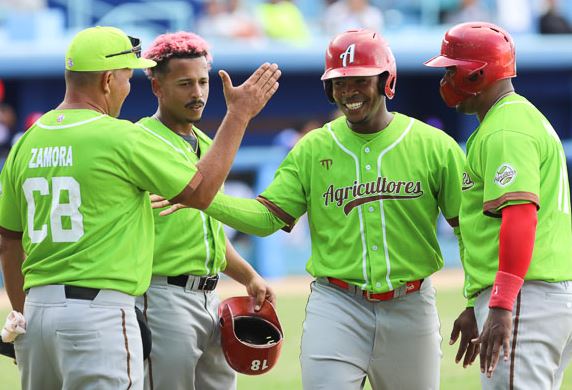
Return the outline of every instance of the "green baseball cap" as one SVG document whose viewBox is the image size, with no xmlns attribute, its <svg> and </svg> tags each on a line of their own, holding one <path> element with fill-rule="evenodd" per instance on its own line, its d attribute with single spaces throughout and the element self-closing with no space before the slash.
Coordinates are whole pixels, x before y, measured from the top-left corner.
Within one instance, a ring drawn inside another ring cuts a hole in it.
<svg viewBox="0 0 572 390">
<path fill-rule="evenodd" d="M 65 69 L 72 71 L 84 72 L 91 71 L 103 71 L 128 68 L 133 69 L 150 68 L 155 66 L 156 62 L 148 59 L 140 58 L 141 50 L 140 40 L 126 35 L 122 30 L 114 27 L 104 27 L 98 26 L 85 29 L 76 34 L 69 46 L 66 53 L 66 58 Z"/>
</svg>

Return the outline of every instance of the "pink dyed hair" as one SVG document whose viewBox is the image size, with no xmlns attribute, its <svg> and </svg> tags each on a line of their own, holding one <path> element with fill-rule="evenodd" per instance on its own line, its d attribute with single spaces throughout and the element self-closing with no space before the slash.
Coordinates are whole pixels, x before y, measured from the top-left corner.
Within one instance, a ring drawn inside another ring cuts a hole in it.
<svg viewBox="0 0 572 390">
<path fill-rule="evenodd" d="M 149 59 L 156 61 L 159 65 L 173 57 L 174 58 L 196 57 L 205 56 L 210 69 L 212 61 L 212 56 L 210 53 L 208 44 L 203 38 L 196 34 L 188 32 L 181 31 L 174 33 L 168 33 L 160 35 L 154 40 L 149 48 L 143 52 L 143 57 Z M 151 68 L 144 70 L 149 77 L 153 73 Z"/>
</svg>

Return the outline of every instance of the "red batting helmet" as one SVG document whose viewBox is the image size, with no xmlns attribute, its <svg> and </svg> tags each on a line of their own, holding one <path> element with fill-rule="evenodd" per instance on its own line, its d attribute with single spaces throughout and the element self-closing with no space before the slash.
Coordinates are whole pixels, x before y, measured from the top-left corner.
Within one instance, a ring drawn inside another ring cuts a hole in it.
<svg viewBox="0 0 572 390">
<path fill-rule="evenodd" d="M 388 99 L 392 99 L 395 93 L 396 67 L 395 59 L 387 42 L 375 31 L 365 29 L 347 31 L 336 36 L 330 43 L 326 52 L 325 63 L 325 70 L 321 78 L 324 82 L 324 86 L 329 100 L 333 102 L 331 79 L 341 77 L 364 76 L 374 76 L 387 72 L 388 76 L 385 80 L 385 85 L 380 85 L 380 90 Z"/>
<path fill-rule="evenodd" d="M 255 312 L 255 298 L 245 296 L 243 297 L 235 297 L 224 300 L 219 307 L 219 313 L 221 329 L 221 340 L 223 352 L 228 363 L 234 370 L 240 373 L 250 375 L 259 375 L 267 372 L 274 366 L 278 359 L 282 345 L 283 335 L 282 329 L 273 305 L 269 301 L 265 301 L 259 311 Z"/>
<path fill-rule="evenodd" d="M 516 77 L 515 47 L 512 39 L 508 33 L 494 24 L 482 22 L 470 22 L 457 25 L 447 31 L 442 42 L 441 54 L 425 62 L 426 67 L 456 67 L 454 74 L 446 74 L 441 81 L 440 86 L 441 95 L 447 106 L 454 107 L 467 98 L 476 95 L 497 80 Z"/>
</svg>

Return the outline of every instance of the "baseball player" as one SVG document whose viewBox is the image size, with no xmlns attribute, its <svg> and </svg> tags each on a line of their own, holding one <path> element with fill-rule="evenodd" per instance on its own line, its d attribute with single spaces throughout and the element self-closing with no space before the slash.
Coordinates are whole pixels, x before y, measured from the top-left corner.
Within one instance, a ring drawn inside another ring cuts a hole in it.
<svg viewBox="0 0 572 390">
<path fill-rule="evenodd" d="M 218 273 L 222 271 L 246 286 L 248 293 L 257 298 L 257 306 L 261 306 L 267 297 L 272 303 L 275 297 L 270 287 L 238 253 L 225 236 L 221 223 L 193 208 L 188 208 L 162 219 L 158 216 L 159 210 L 155 210 L 155 245 L 153 253 L 153 275 L 150 288 L 137 302 L 152 332 L 153 344 L 152 354 L 147 361 L 145 376 L 145 389 L 190 389 L 213 390 L 235 388 L 236 374 L 226 361 L 221 347 L 218 312 L 219 300 L 214 291 L 218 281 Z M 155 133 L 179 149 L 186 159 L 195 164 L 211 148 L 212 140 L 194 125 L 201 117 L 209 95 L 209 73 L 211 58 L 207 42 L 197 35 L 185 32 L 158 36 L 143 56 L 156 62 L 157 66 L 146 70 L 159 106 L 153 117 L 142 118 L 137 124 L 148 131 Z"/>
<path fill-rule="evenodd" d="M 560 389 L 563 372 L 572 355 L 572 241 L 569 186 L 565 155 L 557 134 L 549 122 L 536 107 L 523 97 L 515 93 L 511 80 L 516 74 L 514 43 L 508 33 L 498 26 L 488 23 L 474 22 L 456 25 L 445 34 L 440 55 L 428 61 L 427 66 L 447 68 L 439 89 L 445 104 L 463 113 L 476 115 L 480 123 L 467 142 L 467 158 L 460 216 L 461 231 L 464 243 L 465 294 L 469 300 L 468 307 L 454 324 L 453 341 L 462 333 L 459 354 L 467 353 L 468 340 L 475 338 L 474 343 L 480 343 L 481 382 L 484 389 Z"/>
<path fill-rule="evenodd" d="M 200 162 L 193 163 L 173 145 L 152 132 L 116 118 L 130 89 L 129 81 L 134 69 L 152 67 L 156 62 L 140 58 L 140 41 L 113 27 L 94 27 L 79 32 L 68 47 L 65 64 L 66 93 L 63 102 L 54 110 L 43 115 L 12 149 L 1 174 L 0 217 L 1 257 L 7 290 L 13 309 L 24 314 L 26 332 L 15 339 L 15 348 L 23 389 L 143 389 L 142 341 L 135 313 L 135 297 L 144 293 L 150 284 L 154 237 L 152 212 L 149 202 L 148 190 L 199 208 L 207 206 L 226 176 L 249 119 L 262 108 L 277 88 L 278 71 L 275 65 L 264 64 L 241 86 L 234 88 L 227 73 L 221 71 L 228 112 L 210 151 Z M 15 336 L 9 333 L 2 338 Z"/>
<path fill-rule="evenodd" d="M 299 217 L 307 212 L 312 238 L 312 253 L 305 269 L 316 279 L 307 305 L 301 347 L 302 382 L 305 389 L 360 389 L 367 377 L 374 389 L 435 389 L 439 388 L 440 344 L 439 323 L 430 276 L 442 267 L 443 262 L 436 235 L 436 222 L 440 211 L 456 230 L 459 211 L 464 155 L 455 141 L 444 133 L 410 117 L 386 109 L 386 99 L 395 96 L 396 66 L 392 52 L 383 38 L 371 29 L 341 33 L 332 40 L 326 52 L 326 69 L 322 77 L 327 97 L 342 111 L 342 116 L 309 133 L 298 142 L 282 163 L 269 187 L 255 200 L 240 199 L 219 194 L 205 212 L 224 223 L 249 234 L 266 235 L 281 228 L 289 232 Z M 168 214 L 179 207 L 174 206 L 162 214 Z M 158 199 L 156 206 L 166 204 Z"/>
</svg>

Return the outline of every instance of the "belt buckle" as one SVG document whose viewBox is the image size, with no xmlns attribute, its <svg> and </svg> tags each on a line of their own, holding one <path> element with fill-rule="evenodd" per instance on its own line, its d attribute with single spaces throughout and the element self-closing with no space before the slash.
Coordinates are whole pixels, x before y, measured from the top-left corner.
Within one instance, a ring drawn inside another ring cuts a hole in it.
<svg viewBox="0 0 572 390">
<path fill-rule="evenodd" d="M 199 287 L 200 289 L 208 291 L 211 291 L 215 289 L 219 279 L 218 275 L 214 275 L 216 276 L 210 276 L 206 277 Z"/>
<path fill-rule="evenodd" d="M 403 285 L 394 290 L 393 291 L 393 298 L 396 298 L 401 297 L 407 295 L 409 289 L 409 284 L 407 283 Z M 411 285 L 412 287 L 410 288 L 413 288 L 413 286 Z"/>
<path fill-rule="evenodd" d="M 366 300 L 367 300 L 371 302 L 381 302 L 381 299 L 375 298 L 372 297 L 373 294 L 368 290 L 365 291 L 365 296 Z"/>
</svg>

